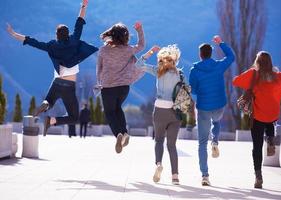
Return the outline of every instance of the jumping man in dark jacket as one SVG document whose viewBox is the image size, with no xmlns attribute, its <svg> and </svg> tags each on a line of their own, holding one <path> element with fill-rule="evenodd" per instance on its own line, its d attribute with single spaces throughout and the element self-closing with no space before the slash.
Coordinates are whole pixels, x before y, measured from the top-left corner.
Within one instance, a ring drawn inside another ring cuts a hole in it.
<svg viewBox="0 0 281 200">
<path fill-rule="evenodd" d="M 43 135 L 46 135 L 47 130 L 51 125 L 74 124 L 78 121 L 79 113 L 79 108 L 77 99 L 75 92 L 76 75 L 79 71 L 79 63 L 98 50 L 95 46 L 90 45 L 80 39 L 85 21 L 84 19 L 87 5 L 88 5 L 88 0 L 82 0 L 82 2 L 78 18 L 77 18 L 73 34 L 69 35 L 69 30 L 67 26 L 62 24 L 58 25 L 56 31 L 57 39 L 46 42 L 40 42 L 37 40 L 28 36 L 23 35 L 16 32 L 12 29 L 11 25 L 8 24 L 7 30 L 14 38 L 23 42 L 23 46 L 27 44 L 31 46 L 47 52 L 54 66 L 55 72 L 55 76 L 44 101 L 34 114 L 36 116 L 45 111 L 53 107 L 57 99 L 61 98 L 62 99 L 68 114 L 67 116 L 57 117 L 47 117 L 45 118 Z"/>
</svg>

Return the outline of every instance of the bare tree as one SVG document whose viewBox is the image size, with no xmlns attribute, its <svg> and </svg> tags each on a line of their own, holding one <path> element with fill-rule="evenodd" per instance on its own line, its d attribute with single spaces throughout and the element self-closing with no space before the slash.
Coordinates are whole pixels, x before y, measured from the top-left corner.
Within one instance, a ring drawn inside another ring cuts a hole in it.
<svg viewBox="0 0 281 200">
<path fill-rule="evenodd" d="M 241 123 L 241 115 L 235 103 L 237 98 L 242 94 L 241 90 L 237 88 L 233 88 L 232 83 L 232 79 L 236 74 L 240 74 L 251 66 L 253 62 L 258 51 L 260 51 L 262 47 L 265 35 L 266 27 L 267 17 L 264 0 L 217 0 L 217 14 L 220 21 L 220 33 L 222 37 L 226 42 L 230 44 L 234 51 L 236 55 L 236 61 L 235 63 L 236 67 L 232 68 L 225 73 L 226 81 L 226 89 L 229 105 L 228 103 L 228 107 L 235 121 L 235 128 L 239 127 Z M 232 125 L 231 129 L 233 130 L 234 126 Z"/>
</svg>

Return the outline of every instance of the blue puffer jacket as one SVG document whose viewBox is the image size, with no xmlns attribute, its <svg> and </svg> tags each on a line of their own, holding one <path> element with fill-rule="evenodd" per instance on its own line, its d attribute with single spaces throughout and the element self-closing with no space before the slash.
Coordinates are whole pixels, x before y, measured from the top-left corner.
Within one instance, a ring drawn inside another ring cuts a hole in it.
<svg viewBox="0 0 281 200">
<path fill-rule="evenodd" d="M 221 43 L 220 46 L 225 55 L 225 57 L 221 60 L 215 60 L 211 58 L 209 59 L 205 59 L 194 64 L 194 65 L 191 69 L 189 77 L 189 82 L 191 86 L 192 90 L 192 94 L 197 95 L 197 102 L 196 106 L 198 110 L 210 111 L 218 109 L 224 107 L 226 104 L 226 98 L 224 78 L 224 73 L 231 65 L 235 58 L 234 54 L 231 48 L 225 43 Z"/>
</svg>

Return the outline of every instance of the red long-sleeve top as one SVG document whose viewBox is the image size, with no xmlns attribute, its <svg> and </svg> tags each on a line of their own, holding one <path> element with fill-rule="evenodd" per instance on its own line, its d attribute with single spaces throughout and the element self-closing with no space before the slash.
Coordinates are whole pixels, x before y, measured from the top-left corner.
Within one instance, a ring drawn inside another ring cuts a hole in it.
<svg viewBox="0 0 281 200">
<path fill-rule="evenodd" d="M 253 88 L 254 98 L 253 117 L 257 120 L 263 122 L 272 122 L 278 120 L 280 114 L 281 92 L 281 73 L 279 72 L 274 72 L 277 76 L 276 80 L 271 82 L 267 81 L 258 81 L 259 77 L 257 72 L 255 84 Z M 233 85 L 237 87 L 239 87 L 245 90 L 249 89 L 250 88 L 250 84 L 253 76 L 253 73 L 255 69 L 252 68 L 241 74 L 237 76 L 233 79 Z"/>
</svg>

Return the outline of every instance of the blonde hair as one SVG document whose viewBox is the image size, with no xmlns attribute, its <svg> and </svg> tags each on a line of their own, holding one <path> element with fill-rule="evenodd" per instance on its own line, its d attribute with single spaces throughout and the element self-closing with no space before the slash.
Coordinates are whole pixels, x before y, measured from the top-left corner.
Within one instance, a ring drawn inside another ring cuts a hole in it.
<svg viewBox="0 0 281 200">
<path fill-rule="evenodd" d="M 172 44 L 174 45 L 169 45 L 166 47 L 161 48 L 157 55 L 158 65 L 158 70 L 157 72 L 158 78 L 165 74 L 167 71 L 172 70 L 176 72 L 178 72 L 177 67 L 176 67 L 179 61 L 179 60 L 181 53 L 179 49 L 176 44 Z"/>
</svg>

